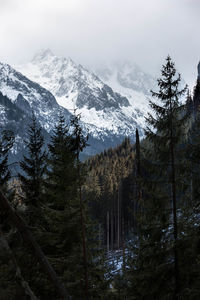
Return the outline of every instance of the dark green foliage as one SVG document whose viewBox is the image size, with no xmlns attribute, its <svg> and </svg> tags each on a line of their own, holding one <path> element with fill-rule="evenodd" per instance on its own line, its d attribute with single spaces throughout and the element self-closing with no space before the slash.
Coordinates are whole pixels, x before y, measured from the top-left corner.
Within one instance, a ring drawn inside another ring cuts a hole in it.
<svg viewBox="0 0 200 300">
<path fill-rule="evenodd" d="M 43 212 L 44 202 L 44 176 L 46 168 L 46 154 L 44 148 L 44 140 L 41 127 L 37 122 L 34 114 L 33 113 L 28 129 L 28 136 L 25 142 L 27 154 L 23 156 L 23 160 L 20 163 L 21 172 L 18 176 L 23 195 L 21 201 L 25 206 L 21 213 L 26 222 L 37 240 L 40 243 L 44 234 L 46 222 Z M 19 238 L 19 242 L 14 246 L 16 246 L 15 250 L 18 261 L 26 280 L 28 281 L 35 292 L 38 296 L 42 289 L 42 285 L 46 280 L 40 267 L 36 262 L 33 255 L 26 246 L 22 242 L 21 238 L 17 235 L 15 239 Z"/>
<path fill-rule="evenodd" d="M 185 201 L 181 211 L 180 220 L 180 230 L 181 234 L 180 239 L 180 247 L 182 251 L 180 256 L 181 274 L 182 291 L 181 295 L 184 297 L 188 297 L 189 294 L 192 299 L 198 299 L 200 292 L 198 281 L 200 277 L 200 270 L 199 259 L 200 253 L 199 249 L 200 241 L 199 237 L 200 227 L 200 208 L 199 204 L 200 194 L 200 182 L 199 178 L 200 162 L 200 155 L 199 157 L 200 145 L 199 141 L 200 133 L 200 125 L 199 112 L 197 112 L 196 117 L 193 122 L 188 134 L 188 138 L 186 150 L 186 158 L 187 172 L 185 175 L 184 180 L 187 181 L 188 186 L 184 196 Z"/>
<path fill-rule="evenodd" d="M 25 212 L 24 216 L 27 220 L 29 228 L 33 233 L 45 254 L 74 299 L 132 299 L 136 300 L 171 299 L 200 299 L 199 281 L 200 277 L 200 153 L 200 127 L 199 104 L 200 87 L 198 78 L 193 97 L 188 93 L 185 105 L 178 101 L 187 88 L 179 89 L 180 75 L 176 75 L 174 64 L 168 56 L 162 70 L 162 75 L 158 82 L 158 92 L 151 92 L 158 102 L 149 102 L 154 114 L 149 114 L 147 119 L 146 138 L 140 143 L 138 131 L 136 129 L 136 144 L 132 146 L 128 137 L 115 149 L 109 149 L 91 158 L 85 163 L 80 160 L 80 156 L 87 145 L 88 137 L 84 136 L 80 123 L 80 116 L 73 116 L 69 126 L 61 114 L 48 146 L 49 155 L 46 161 L 43 147 L 44 139 L 34 117 L 29 128 L 29 139 L 26 144 L 28 151 L 20 165 L 23 172 L 20 177 L 24 194 Z M 9 235 L 10 249 L 15 253 L 16 263 L 13 264 L 12 254 L 8 256 L 0 244 L 0 276 L 1 280 L 0 289 L 2 299 L 24 299 L 25 293 L 14 273 L 19 265 L 23 277 L 37 296 L 42 299 L 55 300 L 59 298 L 53 286 L 42 273 L 42 269 L 30 251 L 28 245 L 23 244 L 19 234 Z M 0 142 L 0 172 L 1 186 L 6 187 L 10 174 L 8 167 L 8 152 L 13 142 L 13 136 L 6 132 Z M 123 262 L 121 270 L 111 274 L 111 257 L 117 257 L 118 254 Z M 0 104 L 14 109 L 14 105 L 0 94 Z M 19 95 L 18 101 L 23 101 Z"/>
<path fill-rule="evenodd" d="M 3 235 L 2 230 L 4 230 L 7 236 L 10 232 L 12 228 L 10 226 L 9 221 L 5 213 L 4 214 L 1 210 L 0 215 L 0 274 L 0 293 L 2 300 L 11 299 L 15 299 L 16 294 L 23 296 L 24 294 L 21 288 L 20 283 L 17 282 L 16 273 L 16 267 L 13 263 L 13 260 L 8 250 L 7 243 Z M 11 194 L 8 189 L 8 183 L 11 177 L 11 175 L 8 164 L 8 159 L 9 151 L 12 147 L 14 142 L 14 133 L 8 130 L 4 130 L 1 132 L 0 143 L 0 189 L 11 199 Z"/>
<path fill-rule="evenodd" d="M 3 300 L 8 300 L 6 299 L 15 300 L 20 299 L 25 300 L 26 298 L 26 294 L 24 289 L 22 285 L 22 281 L 20 275 L 20 270 L 16 262 L 15 257 L 10 248 L 6 239 L 6 234 L 5 237 L 1 229 L 0 244 L 0 298 Z"/>
<path fill-rule="evenodd" d="M 132 288 L 131 296 L 136 295 L 136 299 L 169 299 L 176 298 L 180 292 L 180 272 L 178 258 L 178 245 L 177 206 L 181 207 L 181 196 L 184 190 L 184 186 L 181 180 L 184 169 L 184 156 L 182 144 L 185 142 L 186 124 L 188 117 L 186 113 L 185 106 L 179 103 L 179 99 L 184 93 L 186 88 L 179 91 L 180 75 L 176 76 L 176 71 L 170 57 L 167 57 L 166 62 L 162 69 L 162 77 L 158 81 L 159 92 L 152 92 L 152 95 L 158 99 L 161 104 L 150 102 L 150 105 L 154 112 L 154 115 L 149 114 L 147 120 L 146 137 L 149 142 L 149 146 L 145 151 L 143 166 L 146 170 L 145 175 L 142 179 L 143 191 L 143 205 L 142 214 L 140 218 L 140 228 L 139 235 L 134 252 L 134 258 L 130 258 L 128 273 L 128 279 Z M 134 267 L 130 268 L 131 262 Z"/>
<path fill-rule="evenodd" d="M 47 256 L 49 257 L 59 276 L 61 276 L 69 289 L 69 292 L 77 291 L 77 284 L 80 284 L 80 276 L 77 271 L 81 269 L 80 254 L 80 246 L 79 213 L 79 209 L 77 193 L 77 183 L 75 162 L 75 156 L 71 149 L 71 138 L 68 127 L 63 116 L 61 114 L 60 116 L 58 124 L 55 128 L 54 133 L 51 138 L 51 142 L 48 147 L 49 151 L 48 164 L 45 187 L 45 204 L 46 202 L 45 216 L 47 223 L 47 232 L 43 239 L 42 246 Z"/>
<path fill-rule="evenodd" d="M 13 196 L 13 193 L 9 191 L 8 186 L 9 181 L 11 178 L 11 174 L 8 163 L 8 158 L 9 152 L 12 147 L 14 143 L 14 135 L 12 131 L 8 130 L 2 130 L 0 133 L 0 187 L 1 191 L 5 193 L 9 198 L 11 200 Z M 1 211 L 0 214 L 0 222 L 1 226 L 3 225 L 5 217 L 3 213 Z"/>
<path fill-rule="evenodd" d="M 100 223 L 103 230 L 103 244 L 106 245 L 106 227 L 107 229 L 106 219 L 107 211 L 109 211 L 110 217 L 110 249 L 116 248 L 118 243 L 118 220 L 120 223 L 120 243 L 122 243 L 122 219 L 123 219 L 125 235 L 127 235 L 131 230 L 133 219 L 132 213 L 129 211 L 133 206 L 131 193 L 133 185 L 132 178 L 133 180 L 134 150 L 129 140 L 127 137 L 120 146 L 106 150 L 102 153 L 91 158 L 87 162 L 88 166 L 87 189 L 87 196 L 89 199 L 89 204 L 93 218 L 97 220 Z M 118 200 L 120 200 L 120 207 L 118 211 Z M 118 218 L 118 212 L 120 213 L 120 221 Z"/>
<path fill-rule="evenodd" d="M 108 277 L 109 269 L 105 262 L 105 257 L 98 239 L 98 231 L 96 230 L 95 223 L 91 221 L 91 218 L 88 213 L 88 202 L 87 197 L 84 192 L 85 188 L 86 174 L 86 168 L 85 164 L 80 161 L 80 154 L 87 145 L 88 136 L 85 137 L 80 126 L 80 115 L 76 116 L 76 114 L 71 120 L 72 133 L 71 136 L 72 140 L 71 144 L 73 153 L 75 153 L 76 161 L 75 159 L 77 181 L 78 187 L 78 194 L 80 213 L 81 237 L 82 251 L 81 256 L 83 260 L 84 272 L 84 295 L 85 299 L 91 298 L 98 299 L 106 298 L 108 290 L 110 280 L 105 279 L 106 272 Z"/>
<path fill-rule="evenodd" d="M 192 97 L 188 89 L 187 94 L 186 104 L 186 108 L 188 112 L 188 115 L 189 113 L 192 117 L 194 114 L 194 105 Z"/>
<path fill-rule="evenodd" d="M 8 182 L 11 177 L 11 175 L 8 166 L 8 153 L 11 148 L 12 148 L 14 141 L 14 137 L 13 132 L 12 132 L 8 130 L 4 130 L 1 132 L 0 143 L 0 187 L 3 188 Z"/>
<path fill-rule="evenodd" d="M 25 202 L 28 207 L 35 206 L 33 207 L 38 207 L 41 201 L 43 187 L 44 175 L 46 167 L 46 155 L 44 149 L 43 150 L 44 144 L 44 139 L 41 132 L 41 127 L 37 123 L 36 118 L 33 113 L 32 117 L 31 122 L 28 129 L 28 139 L 25 143 L 27 148 L 28 154 L 23 156 L 23 160 L 19 163 L 23 173 L 18 175 L 21 182 L 21 186 L 25 196 Z"/>
<path fill-rule="evenodd" d="M 46 182 L 46 217 L 48 225 L 48 233 L 46 242 L 43 243 L 43 249 L 50 259 L 57 272 L 62 278 L 70 293 L 76 299 L 85 299 L 86 287 L 86 280 L 88 281 L 87 286 L 87 293 L 92 299 L 93 295 L 100 298 L 100 295 L 105 295 L 109 283 L 105 281 L 104 276 L 105 271 L 103 260 L 96 235 L 94 226 L 90 221 L 87 211 L 87 205 L 86 198 L 83 196 L 82 191 L 86 173 L 84 165 L 79 159 L 79 155 L 86 145 L 87 140 L 83 135 L 79 123 L 79 117 L 75 116 L 71 122 L 71 130 L 66 124 L 62 114 L 56 127 L 49 146 L 48 168 Z"/>
<path fill-rule="evenodd" d="M 199 138 L 200 132 L 200 114 L 198 113 L 194 121 L 193 122 L 188 134 L 188 139 L 187 143 L 186 156 L 187 163 L 190 171 L 190 199 L 187 199 L 189 200 L 191 205 L 196 204 L 198 203 L 200 196 L 200 189 L 199 191 L 200 185 L 199 173 L 200 157 L 200 142 Z"/>
<path fill-rule="evenodd" d="M 197 114 L 198 114 L 200 106 L 200 79 L 198 76 L 197 80 L 196 85 L 194 89 L 193 98 L 194 114 L 195 118 Z"/>
<path fill-rule="evenodd" d="M 75 159 L 75 155 L 72 150 L 72 146 L 71 144 L 72 140 L 70 135 L 68 126 L 66 126 L 64 117 L 60 116 L 59 122 L 55 129 L 54 134 L 51 139 L 51 142 L 48 147 L 49 149 L 48 167 L 47 176 L 48 188 L 47 192 L 51 191 L 48 198 L 48 205 L 57 208 L 57 207 L 62 209 L 65 205 L 70 205 L 70 201 L 77 196 L 76 185 L 73 184 L 76 182 L 76 171 L 74 163 Z M 59 198 L 59 201 L 54 200 Z"/>
</svg>

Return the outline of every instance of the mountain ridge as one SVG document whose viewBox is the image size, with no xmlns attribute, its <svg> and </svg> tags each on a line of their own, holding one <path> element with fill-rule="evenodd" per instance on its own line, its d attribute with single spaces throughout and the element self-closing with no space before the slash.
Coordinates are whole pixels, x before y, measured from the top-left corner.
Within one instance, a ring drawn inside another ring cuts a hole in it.
<svg viewBox="0 0 200 300">
<path fill-rule="evenodd" d="M 0 63 L 0 90 L 2 94 L 8 97 L 12 103 L 22 111 L 28 121 L 33 110 L 39 122 L 45 131 L 47 137 L 52 131 L 58 119 L 58 112 L 61 111 L 68 123 L 75 110 L 77 114 L 81 114 L 81 125 L 85 133 L 89 133 L 90 137 L 89 143 L 91 146 L 86 149 L 86 155 L 93 155 L 106 149 L 120 144 L 125 137 L 129 137 L 134 141 L 135 130 L 137 126 L 141 135 L 143 134 L 144 118 L 145 109 L 136 106 L 138 99 L 131 100 L 117 92 L 99 78 L 95 73 L 88 70 L 80 64 L 76 64 L 71 58 L 61 58 L 54 55 L 50 49 L 46 49 L 37 53 L 29 63 L 19 66 L 15 69 L 8 64 Z M 22 140 L 26 133 L 22 129 L 18 136 L 18 140 Z M 5 108 L 1 105 L 0 113 L 3 118 Z M 143 101 L 147 94 L 141 94 Z M 17 128 L 23 128 L 18 123 Z M 145 104 L 147 107 L 147 98 Z"/>
<path fill-rule="evenodd" d="M 83 123 L 85 123 L 92 135 L 98 137 L 102 131 L 109 131 L 111 135 L 126 136 L 133 136 L 133 131 L 137 126 L 142 135 L 142 128 L 144 125 L 144 114 L 149 110 L 148 103 L 150 97 L 141 93 L 137 93 L 131 104 L 130 99 L 121 93 L 117 92 L 104 82 L 93 72 L 88 70 L 80 64 L 76 64 L 71 58 L 56 57 L 49 49 L 42 51 L 35 55 L 31 62 L 17 67 L 25 74 L 25 75 L 46 88 L 54 95 L 58 103 L 70 111 L 77 109 L 77 113 L 81 113 Z M 138 97 L 139 102 L 143 101 L 144 105 L 136 105 L 138 101 L 136 97 Z"/>
</svg>

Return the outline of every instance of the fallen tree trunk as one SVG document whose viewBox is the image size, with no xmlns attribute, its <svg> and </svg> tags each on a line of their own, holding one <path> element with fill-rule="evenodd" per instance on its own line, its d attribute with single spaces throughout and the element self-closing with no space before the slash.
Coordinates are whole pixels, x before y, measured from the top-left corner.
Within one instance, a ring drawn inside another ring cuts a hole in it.
<svg viewBox="0 0 200 300">
<path fill-rule="evenodd" d="M 52 283 L 55 287 L 60 297 L 65 300 L 70 300 L 71 298 L 63 285 L 60 281 L 57 275 L 39 246 L 35 239 L 31 233 L 28 229 L 26 224 L 23 220 L 11 206 L 9 202 L 0 190 L 0 209 L 6 213 L 9 219 L 16 228 L 17 228 L 21 235 L 23 239 L 29 246 L 34 253 L 42 269 L 47 275 Z"/>
<path fill-rule="evenodd" d="M 35 295 L 31 289 L 28 283 L 29 282 L 26 282 L 22 275 L 21 271 L 18 265 L 14 255 L 11 250 L 9 245 L 1 229 L 0 230 L 0 244 L 1 246 L 9 255 L 14 265 L 16 270 L 16 274 L 15 275 L 18 279 L 21 284 L 21 285 L 24 290 L 26 295 L 30 295 L 29 296 L 31 300 L 39 300 Z"/>
</svg>

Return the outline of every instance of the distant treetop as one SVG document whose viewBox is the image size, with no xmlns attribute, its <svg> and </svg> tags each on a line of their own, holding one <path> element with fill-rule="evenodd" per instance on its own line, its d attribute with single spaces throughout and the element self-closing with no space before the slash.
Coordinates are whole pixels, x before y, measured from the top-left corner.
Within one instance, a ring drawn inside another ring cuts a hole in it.
<svg viewBox="0 0 200 300">
<path fill-rule="evenodd" d="M 198 71 L 198 79 L 200 79 L 200 60 L 197 67 Z"/>
</svg>

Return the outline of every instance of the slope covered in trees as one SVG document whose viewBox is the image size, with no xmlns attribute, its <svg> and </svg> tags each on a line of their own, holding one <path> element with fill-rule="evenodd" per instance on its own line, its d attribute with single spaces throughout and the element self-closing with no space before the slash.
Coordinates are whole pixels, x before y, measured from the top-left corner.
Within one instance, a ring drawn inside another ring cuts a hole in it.
<svg viewBox="0 0 200 300">
<path fill-rule="evenodd" d="M 86 190 L 86 194 L 89 200 L 92 217 L 99 223 L 99 235 L 100 235 L 104 245 L 107 244 L 107 250 L 112 249 L 118 249 L 122 246 L 123 240 L 123 236 L 128 234 L 134 221 L 132 213 L 130 208 L 134 209 L 134 200 L 131 193 L 134 189 L 133 174 L 134 161 L 135 155 L 133 146 L 128 138 L 126 138 L 121 145 L 113 149 L 111 148 L 96 156 L 91 158 L 87 161 L 88 169 L 88 174 Z"/>
<path fill-rule="evenodd" d="M 0 141 L 0 188 L 9 200 L 10 205 L 4 196 L 0 194 L 1 213 L 0 218 L 1 231 L 0 246 L 0 293 L 2 299 L 60 299 L 61 295 L 65 299 L 148 299 L 199 299 L 200 295 L 199 283 L 200 275 L 200 192 L 199 188 L 200 168 L 200 116 L 198 100 L 200 96 L 199 77 L 192 97 L 188 92 L 185 103 L 179 100 L 186 90 L 179 87 L 181 80 L 170 57 L 167 57 L 166 62 L 162 69 L 157 91 L 151 93 L 160 100 L 160 104 L 150 102 L 154 113 L 147 117 L 146 138 L 141 142 L 136 129 L 136 142 L 133 146 L 127 137 L 119 147 L 109 149 L 83 162 L 80 159 L 80 155 L 87 143 L 87 138 L 83 134 L 79 122 L 79 116 L 74 116 L 70 124 L 66 124 L 64 117 L 60 115 L 59 121 L 56 125 L 49 144 L 45 141 L 40 127 L 33 116 L 28 128 L 28 135 L 25 142 L 28 151 L 20 163 L 21 170 L 18 179 L 21 183 L 22 193 L 20 199 L 13 196 L 9 189 L 10 173 L 8 163 L 8 154 L 15 140 L 11 132 L 3 132 Z M 111 267 L 117 255 L 121 257 L 121 267 L 119 272 L 113 272 Z"/>
</svg>

